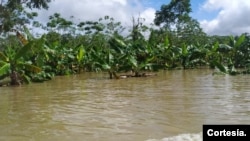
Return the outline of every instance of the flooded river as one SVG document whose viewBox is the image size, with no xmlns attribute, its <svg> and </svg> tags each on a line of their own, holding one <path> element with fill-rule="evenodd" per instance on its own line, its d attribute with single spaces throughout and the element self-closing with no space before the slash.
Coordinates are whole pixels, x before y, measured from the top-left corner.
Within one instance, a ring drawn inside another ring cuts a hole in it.
<svg viewBox="0 0 250 141">
<path fill-rule="evenodd" d="M 250 124 L 250 75 L 240 75 L 236 76 L 222 75 L 212 75 L 212 70 L 202 69 L 200 70 L 184 70 L 164 71 L 158 72 L 156 76 L 144 78 L 134 78 L 114 80 L 109 80 L 107 74 L 98 73 L 86 73 L 79 75 L 56 77 L 51 81 L 43 83 L 34 83 L 17 87 L 0 87 L 0 140 L 3 141 L 119 141 L 132 141 L 167 140 L 176 136 L 190 136 L 191 140 L 202 140 L 201 133 L 203 124 Z"/>
</svg>

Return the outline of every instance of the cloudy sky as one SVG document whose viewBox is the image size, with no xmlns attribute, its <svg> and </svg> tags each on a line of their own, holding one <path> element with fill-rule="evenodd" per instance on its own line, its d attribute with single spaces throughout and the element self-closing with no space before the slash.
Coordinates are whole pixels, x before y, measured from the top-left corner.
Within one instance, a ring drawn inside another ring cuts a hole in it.
<svg viewBox="0 0 250 141">
<path fill-rule="evenodd" d="M 154 19 L 156 10 L 159 10 L 162 4 L 168 4 L 171 0 L 55 0 L 50 3 L 50 7 L 48 11 L 43 10 L 39 12 L 39 19 L 45 21 L 47 20 L 49 16 L 54 14 L 55 12 L 60 13 L 62 17 L 66 18 L 74 15 L 74 20 L 79 21 L 93 20 L 97 20 L 102 17 L 106 15 L 113 17 L 116 21 L 120 21 L 126 26 L 131 25 L 132 19 L 131 21 L 132 16 L 137 17 L 140 15 L 141 17 L 146 19 L 145 24 L 149 25 Z M 206 33 L 210 35 L 226 35 L 233 34 L 250 33 L 250 20 L 249 16 L 250 12 L 250 0 L 191 0 L 192 11 L 191 16 L 199 21 L 201 26 Z"/>
</svg>

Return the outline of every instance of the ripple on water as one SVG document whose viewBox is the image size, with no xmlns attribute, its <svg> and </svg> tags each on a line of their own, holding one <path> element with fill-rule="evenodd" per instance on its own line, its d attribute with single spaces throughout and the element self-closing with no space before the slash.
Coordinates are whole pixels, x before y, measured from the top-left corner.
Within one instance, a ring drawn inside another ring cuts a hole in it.
<svg viewBox="0 0 250 141">
<path fill-rule="evenodd" d="M 0 100 L 0 140 L 14 140 L 19 137 L 22 141 L 27 138 L 44 141 L 57 140 L 63 141 L 72 140 L 78 141 L 83 140 L 93 141 L 97 140 L 108 141 L 117 141 L 115 140 L 128 141 L 141 140 L 156 141 L 201 140 L 201 132 L 203 124 L 242 124 L 250 122 L 249 118 L 250 110 L 249 106 L 250 102 L 249 76 L 212 76 L 211 71 L 197 70 L 169 71 L 161 72 L 155 77 L 114 80 L 104 79 L 102 75 L 98 74 L 84 74 L 73 76 L 61 77 L 57 77 L 53 80 L 40 84 L 33 84 L 12 89 L 5 88 L 1 89 Z"/>
</svg>

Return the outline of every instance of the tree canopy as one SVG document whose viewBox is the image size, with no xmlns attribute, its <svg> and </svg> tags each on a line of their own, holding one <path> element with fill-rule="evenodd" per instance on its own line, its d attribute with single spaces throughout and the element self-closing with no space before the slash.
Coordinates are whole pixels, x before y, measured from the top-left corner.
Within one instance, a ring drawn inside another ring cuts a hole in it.
<svg viewBox="0 0 250 141">
<path fill-rule="evenodd" d="M 187 44 L 199 42 L 204 42 L 204 39 L 206 35 L 200 27 L 200 26 L 199 22 L 195 19 L 194 19 L 189 15 L 192 11 L 191 7 L 190 0 L 171 0 L 169 4 L 163 5 L 162 5 L 160 10 L 156 12 L 156 16 L 154 22 L 156 25 L 161 26 L 161 29 L 168 33 L 169 41 L 178 46 L 181 46 L 182 43 Z"/>
<path fill-rule="evenodd" d="M 30 8 L 30 9 L 34 8 L 41 9 L 41 8 L 48 9 L 48 3 L 52 1 L 50 0 L 6 0 L 8 1 L 1 0 L 0 3 L 0 33 L 11 30 L 14 26 L 20 24 L 22 25 L 29 22 L 28 18 L 29 19 L 31 19 L 35 16 L 37 16 L 37 14 L 35 13 L 29 13 L 25 11 L 25 8 Z"/>
<path fill-rule="evenodd" d="M 16 8 L 17 6 L 24 5 L 30 8 L 39 8 L 37 9 L 43 8 L 48 9 L 48 3 L 52 1 L 50 0 L 8 0 L 6 6 L 9 8 Z"/>
<path fill-rule="evenodd" d="M 156 17 L 154 21 L 155 24 L 158 25 L 164 24 L 164 26 L 170 28 L 170 26 L 187 21 L 191 19 L 191 18 L 189 15 L 190 12 L 192 12 L 190 1 L 191 0 L 171 0 L 171 2 L 170 3 L 166 5 L 162 5 L 160 10 L 158 11 L 156 11 Z"/>
</svg>

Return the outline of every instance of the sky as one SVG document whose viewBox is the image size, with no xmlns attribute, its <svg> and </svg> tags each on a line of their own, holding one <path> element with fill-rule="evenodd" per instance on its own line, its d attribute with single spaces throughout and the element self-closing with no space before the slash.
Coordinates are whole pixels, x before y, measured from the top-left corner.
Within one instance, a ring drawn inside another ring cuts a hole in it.
<svg viewBox="0 0 250 141">
<path fill-rule="evenodd" d="M 76 22 L 91 20 L 96 20 L 107 15 L 114 18 L 116 21 L 120 21 L 124 26 L 131 26 L 132 22 L 132 17 L 140 17 L 145 19 L 144 24 L 148 25 L 152 24 L 155 17 L 155 12 L 160 9 L 161 5 L 165 4 L 169 4 L 170 0 L 53 0 L 49 5 L 50 8 L 47 10 L 39 10 L 39 21 L 47 22 L 49 16 L 55 13 L 60 13 L 62 17 L 67 19 L 71 16 L 74 16 L 75 23 Z M 250 12 L 250 0 L 191 0 L 191 6 L 192 10 L 191 17 L 199 21 L 200 25 L 205 33 L 209 35 L 239 35 L 243 33 L 250 33 L 250 20 L 249 16 Z"/>
</svg>

